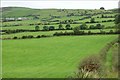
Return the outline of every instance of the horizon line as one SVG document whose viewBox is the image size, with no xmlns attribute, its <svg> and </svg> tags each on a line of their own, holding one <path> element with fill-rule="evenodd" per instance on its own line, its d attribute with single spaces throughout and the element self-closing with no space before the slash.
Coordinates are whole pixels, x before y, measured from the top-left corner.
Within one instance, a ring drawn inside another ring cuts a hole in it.
<svg viewBox="0 0 120 80">
<path fill-rule="evenodd" d="M 11 8 L 19 8 L 20 7 L 20 8 L 30 8 L 30 9 L 80 9 L 80 8 L 32 8 L 32 7 L 25 7 L 25 6 L 4 6 L 0 8 L 11 7 Z M 94 9 L 90 9 L 90 10 L 99 10 L 100 8 L 94 8 Z M 105 10 L 111 10 L 111 9 L 105 9 Z M 112 9 L 117 9 L 117 8 L 112 8 Z M 81 9 L 83 9 L 82 7 Z M 88 10 L 89 8 L 87 8 Z M 101 7 L 103 7 L 101 6 Z M 105 7 L 104 7 L 105 8 Z M 86 8 L 85 9 L 86 9 Z"/>
</svg>

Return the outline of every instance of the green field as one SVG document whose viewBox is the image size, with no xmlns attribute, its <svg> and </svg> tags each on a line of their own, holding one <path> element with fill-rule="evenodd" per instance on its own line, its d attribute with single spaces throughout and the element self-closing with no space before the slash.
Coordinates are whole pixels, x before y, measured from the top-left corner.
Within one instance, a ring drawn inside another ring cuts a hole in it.
<svg viewBox="0 0 120 80">
<path fill-rule="evenodd" d="M 34 9 L 22 7 L 4 7 L 2 11 L 3 11 L 3 17 L 11 17 L 9 16 L 14 17 L 16 17 L 25 16 L 33 14 L 34 15 L 40 15 L 40 18 L 47 18 L 51 16 L 49 15 L 53 15 L 53 14 L 57 16 L 59 15 L 64 16 L 67 14 L 65 13 L 73 13 L 77 14 L 81 13 L 85 13 L 86 10 L 84 9 L 74 9 L 76 10 L 72 9 L 66 9 L 68 10 L 64 9 Z M 106 11 L 100 10 L 99 9 L 97 10 L 87 9 L 87 13 L 93 14 L 94 13 L 102 13 Z M 108 12 L 111 12 L 109 9 Z"/>
<path fill-rule="evenodd" d="M 28 26 L 14 26 L 6 27 L 2 27 L 2 30 L 14 30 L 18 29 L 31 30 L 35 30 L 35 26 L 30 26 L 26 25 Z M 104 23 L 100 23 L 101 25 L 105 25 L 105 27 L 114 26 L 115 26 L 114 22 L 108 22 Z M 72 29 L 73 28 L 81 25 L 82 24 L 71 24 Z M 55 25 L 45 25 L 48 26 L 55 26 L 55 30 L 56 28 L 57 30 L 59 25 L 57 24 Z M 87 24 L 89 28 L 90 25 L 94 25 L 94 26 L 99 23 L 91 23 Z M 39 28 L 40 26 L 40 30 L 42 30 L 44 25 L 40 25 Z M 67 24 L 63 24 L 64 29 L 66 25 Z"/>
<path fill-rule="evenodd" d="M 102 36 L 75 36 L 69 37 L 71 36 L 62 37 L 44 38 L 38 39 L 34 39 L 28 40 L 30 39 L 20 40 L 3 40 L 3 46 L 2 44 L 3 51 L 2 49 L 3 65 L 3 78 L 54 78 L 64 78 L 71 75 L 72 73 L 76 71 L 80 61 L 84 58 L 90 55 L 96 54 L 108 43 L 117 38 L 117 35 L 112 35 L 106 36 L 108 35 L 104 35 Z"/>
<path fill-rule="evenodd" d="M 16 36 L 19 37 L 25 36 L 32 35 L 35 37 L 37 37 L 39 35 L 47 35 L 54 36 L 52 35 L 56 32 L 73 32 L 73 30 L 58 30 L 60 31 L 56 30 L 54 31 L 46 31 L 32 32 L 26 32 L 18 33 L 10 34 L 2 35 L 2 38 L 12 38 Z M 96 32 L 100 32 L 100 30 L 98 29 L 94 29 L 96 30 L 90 30 L 91 32 L 95 33 Z M 115 29 L 104 29 L 103 31 L 109 32 L 111 30 L 115 31 Z M 87 33 L 89 30 L 82 30 L 85 31 Z"/>
<path fill-rule="evenodd" d="M 21 7 L 3 7 L 2 10 L 2 17 L 0 21 L 2 21 L 2 25 L 0 25 L 1 31 L 0 29 L 0 34 L 2 41 L 2 72 L 3 70 L 2 77 L 5 78 L 66 78 L 69 76 L 74 76 L 74 72 L 77 72 L 81 61 L 89 57 L 96 55 L 99 60 L 100 55 L 100 51 L 104 55 L 101 57 L 106 57 L 106 61 L 102 62 L 102 58 L 100 58 L 101 63 L 102 67 L 101 71 L 106 71 L 106 73 L 100 72 L 103 76 L 99 75 L 98 78 L 101 77 L 109 77 L 109 78 L 113 77 L 117 77 L 117 72 L 119 71 L 112 70 L 112 68 L 117 69 L 117 68 L 113 67 L 116 65 L 117 57 L 116 55 L 118 50 L 117 51 L 118 46 L 116 46 L 117 42 L 116 41 L 114 45 L 111 45 L 113 40 L 115 40 L 118 36 L 113 34 L 116 30 L 116 25 L 114 21 L 115 20 L 115 16 L 117 13 L 115 9 L 111 10 L 91 9 L 36 9 Z M 81 34 L 77 36 L 76 34 L 72 35 L 58 36 L 52 35 L 57 32 L 62 33 L 72 32 L 76 33 L 82 33 L 83 30 L 86 34 Z M 65 30 L 61 30 L 59 27 L 60 23 L 64 29 Z M 105 50 L 110 47 L 110 49 L 105 52 L 100 50 Z M 43 29 L 44 26 L 48 26 L 47 29 Z M 69 28 L 65 28 L 68 23 Z M 109 35 L 103 33 L 109 33 L 107 32 L 111 33 Z M 38 26 L 38 29 L 35 29 L 36 26 Z M 20 18 L 23 20 L 19 21 L 19 19 Z M 93 70 L 93 75 L 95 75 L 94 71 Z M 14 20 L 10 20 L 11 18 L 13 19 L 14 17 Z M 93 19 L 94 17 L 94 21 L 90 21 Z M 75 26 L 77 30 L 75 32 Z M 51 28 L 51 25 L 53 29 L 49 29 Z M 102 34 L 100 35 L 96 33 L 98 33 Z M 114 59 L 114 62 L 111 61 Z M 109 44 L 109 46 L 105 46 Z M 36 36 L 41 35 L 38 37 Z M 27 38 L 23 38 L 26 37 L 27 35 Z M 99 25 L 96 24 L 101 24 Z M 95 25 L 93 26 L 90 25 Z M 94 35 L 95 32 L 96 34 Z M 90 77 L 93 78 L 95 77 Z"/>
</svg>

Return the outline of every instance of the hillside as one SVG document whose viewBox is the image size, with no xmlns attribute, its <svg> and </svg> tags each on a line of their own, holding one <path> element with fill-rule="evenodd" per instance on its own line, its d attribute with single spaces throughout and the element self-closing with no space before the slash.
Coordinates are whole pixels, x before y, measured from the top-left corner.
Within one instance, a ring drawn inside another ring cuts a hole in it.
<svg viewBox="0 0 120 80">
<path fill-rule="evenodd" d="M 64 16 L 69 15 L 73 13 L 77 15 L 82 14 L 88 13 L 86 14 L 100 13 L 106 12 L 105 10 L 98 10 L 100 9 L 96 10 L 92 10 L 88 9 L 87 10 L 83 9 L 34 9 L 22 7 L 4 7 L 3 6 L 2 11 L 3 18 L 8 17 L 26 17 L 24 16 L 29 17 L 33 15 L 35 15 L 40 16 L 46 18 L 44 17 L 49 17 L 54 15 L 55 16 Z M 108 10 L 107 13 L 108 12 L 112 12 Z"/>
<path fill-rule="evenodd" d="M 31 14 L 34 14 L 32 13 L 38 10 L 29 9 L 31 8 L 19 7 L 3 7 L 2 10 L 3 19 L 5 17 L 14 17 L 27 16 Z"/>
</svg>

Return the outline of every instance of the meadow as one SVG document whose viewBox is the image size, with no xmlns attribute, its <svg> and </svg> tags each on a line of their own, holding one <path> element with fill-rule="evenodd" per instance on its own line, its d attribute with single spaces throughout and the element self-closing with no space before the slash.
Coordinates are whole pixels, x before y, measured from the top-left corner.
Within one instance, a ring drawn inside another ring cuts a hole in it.
<svg viewBox="0 0 120 80">
<path fill-rule="evenodd" d="M 38 39 L 34 39 L 28 40 L 30 39 L 20 40 L 3 40 L 3 46 L 2 44 L 3 51 L 2 49 L 3 57 L 3 77 L 6 78 L 29 78 L 63 78 L 71 75 L 77 70 L 79 62 L 84 58 L 90 55 L 98 54 L 99 51 L 108 43 L 117 38 L 117 35 L 111 35 L 107 36 L 103 35 L 104 36 L 76 36 L 68 37 L 70 36 L 62 37 L 46 38 Z"/>
<path fill-rule="evenodd" d="M 116 30 L 115 17 L 117 13 L 113 10 L 89 9 L 33 9 L 21 7 L 4 7 L 2 12 L 3 14 L 2 25 L 0 26 L 1 30 L 0 29 L 1 34 L 2 44 L 2 67 L 3 75 L 2 73 L 3 78 L 66 78 L 69 76 L 73 76 L 74 72 L 78 71 L 78 67 L 81 61 L 86 58 L 86 57 L 95 55 L 99 55 L 99 53 L 107 44 L 112 42 L 115 39 L 117 39 L 118 35 L 113 34 Z M 103 68 L 108 71 L 106 74 L 111 74 L 106 76 L 107 75 L 103 74 L 105 78 L 108 77 L 116 77 L 116 72 L 112 74 L 111 69 L 112 65 L 111 61 L 113 56 L 115 56 L 111 54 L 113 53 L 112 47 L 108 52 L 107 50 L 107 60 L 105 64 L 103 62 L 103 65 L 107 65 Z M 64 33 L 75 32 L 74 29 L 77 28 L 77 32 L 83 31 L 86 33 L 90 32 L 90 34 L 84 35 L 74 35 L 54 36 L 54 33 L 59 33 L 63 32 Z M 51 37 L 38 37 L 40 38 L 36 37 L 41 35 L 45 36 L 47 35 Z M 92 33 L 100 33 L 103 35 L 95 35 L 91 34 Z M 25 36 L 32 36 L 32 38 L 22 38 Z M 26 20 L 17 20 L 19 18 L 26 18 Z M 59 29 L 61 23 L 63 29 Z M 14 18 L 15 20 L 10 20 L 10 18 Z M 44 26 L 47 26 L 47 29 L 44 29 Z M 66 25 L 68 25 L 69 29 L 66 28 Z M 38 30 L 36 30 L 36 25 L 38 28 Z M 51 25 L 52 26 L 52 30 L 50 30 Z M 109 35 L 103 33 L 110 33 Z M 21 31 L 23 30 L 29 30 L 27 31 Z M 18 31 L 16 30 L 22 30 L 20 31 L 16 32 Z M 94 18 L 94 21 L 91 20 Z M 92 24 L 92 28 L 90 27 Z M 117 61 L 116 58 L 115 61 Z"/>
<path fill-rule="evenodd" d="M 2 30 L 13 30 L 18 29 L 31 30 L 35 30 L 35 26 L 31 26 L 27 25 L 25 26 L 14 26 L 6 27 L 2 27 Z M 104 23 L 100 23 L 101 25 L 105 25 L 105 27 L 114 26 L 115 26 L 114 22 L 108 22 Z M 73 28 L 77 26 L 80 26 L 80 24 L 71 24 L 72 29 Z M 55 25 L 45 25 L 48 26 L 55 26 L 55 29 L 57 29 L 59 25 L 57 24 L 53 24 Z M 91 25 L 95 25 L 99 23 L 88 23 L 90 24 L 85 24 L 89 27 Z M 39 28 L 40 26 L 40 30 L 42 30 L 44 25 L 40 25 Z M 66 24 L 63 24 L 63 28 L 65 28 Z"/>
<path fill-rule="evenodd" d="M 73 32 L 73 30 L 61 30 L 57 31 L 59 30 L 55 30 L 53 31 L 46 31 L 32 32 L 24 32 L 20 33 L 8 34 L 2 35 L 2 38 L 14 38 L 16 36 L 21 38 L 23 36 L 31 35 L 35 37 L 37 37 L 39 35 L 45 35 L 54 36 L 52 35 L 56 32 L 60 33 L 58 32 Z M 81 30 L 86 32 L 91 31 L 93 33 L 100 32 L 100 30 L 98 29 L 94 30 Z M 104 29 L 103 31 L 109 32 L 111 30 L 115 31 L 115 29 Z"/>
</svg>

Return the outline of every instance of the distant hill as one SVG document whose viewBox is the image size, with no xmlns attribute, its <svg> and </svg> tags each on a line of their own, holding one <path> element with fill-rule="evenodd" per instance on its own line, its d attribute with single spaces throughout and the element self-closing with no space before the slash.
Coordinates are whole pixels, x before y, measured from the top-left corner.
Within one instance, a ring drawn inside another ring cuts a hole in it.
<svg viewBox="0 0 120 80">
<path fill-rule="evenodd" d="M 1 8 L 2 10 L 2 16 L 3 18 L 8 17 L 31 17 L 35 15 L 35 16 L 39 16 L 41 18 L 48 18 L 52 16 L 65 16 L 71 14 L 69 15 L 73 14 L 73 13 L 78 15 L 79 14 L 85 14 L 86 10 L 88 14 L 97 13 L 97 12 L 101 13 L 105 11 L 103 11 L 98 9 L 98 10 L 83 9 L 74 9 L 76 10 L 72 9 L 34 9 L 23 7 L 3 7 Z"/>
<path fill-rule="evenodd" d="M 38 10 L 36 10 L 32 9 L 23 7 L 3 7 L 2 10 L 2 16 L 5 17 L 13 17 L 26 16 L 32 14 Z"/>
<path fill-rule="evenodd" d="M 120 12 L 120 8 L 115 8 L 116 9 L 112 9 L 109 11 L 118 12 L 118 9 L 119 9 Z"/>
</svg>

